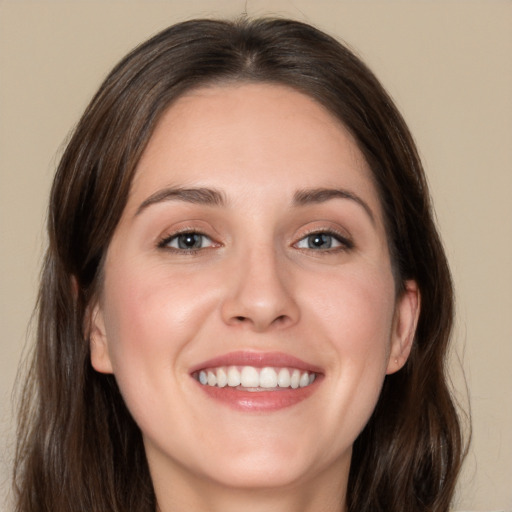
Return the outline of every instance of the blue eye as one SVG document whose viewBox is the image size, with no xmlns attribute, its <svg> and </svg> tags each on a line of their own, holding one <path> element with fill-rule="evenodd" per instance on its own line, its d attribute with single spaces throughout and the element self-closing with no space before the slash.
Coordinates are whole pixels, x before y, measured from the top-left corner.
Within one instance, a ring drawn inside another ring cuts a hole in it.
<svg viewBox="0 0 512 512">
<path fill-rule="evenodd" d="M 297 242 L 296 247 L 301 249 L 322 250 L 336 249 L 344 247 L 348 249 L 352 247 L 352 243 L 338 235 L 336 235 L 326 232 L 319 232 L 315 233 L 312 233 Z"/>
<path fill-rule="evenodd" d="M 213 246 L 213 241 L 207 236 L 203 234 L 195 232 L 185 232 L 167 237 L 159 243 L 159 247 L 164 248 L 171 248 L 177 250 L 185 250 L 183 251 L 197 250 Z"/>
</svg>

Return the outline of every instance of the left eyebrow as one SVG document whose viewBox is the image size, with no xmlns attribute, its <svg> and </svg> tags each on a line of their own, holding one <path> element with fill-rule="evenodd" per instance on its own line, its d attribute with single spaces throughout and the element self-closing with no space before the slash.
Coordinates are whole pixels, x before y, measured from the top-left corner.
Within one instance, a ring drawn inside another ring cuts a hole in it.
<svg viewBox="0 0 512 512">
<path fill-rule="evenodd" d="M 303 189 L 298 191 L 294 194 L 293 203 L 294 206 L 302 206 L 310 204 L 321 203 L 334 199 L 347 199 L 353 201 L 362 207 L 371 220 L 372 224 L 376 224 L 375 216 L 368 204 L 361 198 L 352 192 L 342 189 L 320 188 L 316 188 L 312 189 Z"/>
<path fill-rule="evenodd" d="M 189 203 L 213 206 L 222 206 L 226 204 L 226 200 L 222 192 L 215 189 L 205 188 L 194 188 L 168 187 L 154 193 L 141 203 L 136 212 L 135 216 L 139 215 L 145 209 L 152 205 L 168 201 L 181 201 Z"/>
</svg>

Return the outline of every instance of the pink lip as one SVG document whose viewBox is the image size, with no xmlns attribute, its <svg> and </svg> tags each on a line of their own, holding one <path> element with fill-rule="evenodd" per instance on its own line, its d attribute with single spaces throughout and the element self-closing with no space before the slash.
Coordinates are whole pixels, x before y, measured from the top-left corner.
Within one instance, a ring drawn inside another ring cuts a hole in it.
<svg viewBox="0 0 512 512">
<path fill-rule="evenodd" d="M 236 410 L 251 412 L 270 412 L 280 410 L 295 405 L 309 397 L 318 388 L 319 382 L 318 377 L 312 384 L 306 387 L 293 390 L 288 388 L 274 391 L 262 391 L 258 392 L 240 391 L 235 388 L 226 387 L 221 388 L 202 385 L 196 380 L 197 384 L 207 396 Z"/>
<path fill-rule="evenodd" d="M 303 371 L 314 372 L 318 374 L 322 374 L 322 368 L 308 363 L 294 356 L 279 352 L 236 351 L 210 359 L 192 367 L 190 373 L 192 374 L 197 371 L 207 368 L 213 368 L 223 366 L 245 366 L 264 367 L 268 366 L 275 367 L 287 367 L 296 368 Z"/>
<path fill-rule="evenodd" d="M 203 362 L 191 368 L 190 374 L 193 375 L 201 369 L 223 366 L 246 366 L 263 367 L 267 366 L 278 367 L 289 367 L 316 373 L 316 379 L 311 385 L 296 389 L 285 388 L 272 391 L 243 391 L 228 386 L 221 388 L 203 385 L 194 379 L 198 386 L 208 397 L 226 405 L 235 410 L 253 412 L 270 412 L 280 410 L 295 405 L 311 396 L 317 389 L 323 379 L 322 369 L 293 356 L 278 352 L 265 353 L 249 351 L 240 351 L 219 356 Z"/>
</svg>

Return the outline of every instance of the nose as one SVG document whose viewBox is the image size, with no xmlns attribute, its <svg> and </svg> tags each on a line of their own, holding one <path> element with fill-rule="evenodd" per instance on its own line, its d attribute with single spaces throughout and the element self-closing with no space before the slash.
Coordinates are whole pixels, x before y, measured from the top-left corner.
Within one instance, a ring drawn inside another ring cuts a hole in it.
<svg viewBox="0 0 512 512">
<path fill-rule="evenodd" d="M 300 315 L 299 308 L 293 293 L 293 278 L 284 261 L 279 261 L 273 249 L 265 250 L 261 249 L 242 255 L 230 264 L 227 292 L 222 303 L 222 316 L 225 324 L 244 326 L 256 332 L 263 332 L 269 329 L 290 327 L 298 321 Z"/>
</svg>

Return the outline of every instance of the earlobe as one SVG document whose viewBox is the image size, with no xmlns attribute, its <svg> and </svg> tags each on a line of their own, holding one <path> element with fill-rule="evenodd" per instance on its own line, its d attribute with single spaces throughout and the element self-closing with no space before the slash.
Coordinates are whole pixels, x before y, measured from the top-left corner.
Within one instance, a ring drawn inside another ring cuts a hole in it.
<svg viewBox="0 0 512 512">
<path fill-rule="evenodd" d="M 97 304 L 92 309 L 89 316 L 88 327 L 88 334 L 90 346 L 91 362 L 92 365 L 95 370 L 101 373 L 113 373 L 113 370 L 110 358 L 103 314 L 99 305 Z"/>
<path fill-rule="evenodd" d="M 387 370 L 387 374 L 391 374 L 401 369 L 405 364 L 410 354 L 414 341 L 415 333 L 420 311 L 420 292 L 417 284 L 414 280 L 405 281 L 405 289 L 397 301 L 393 329 L 391 339 L 391 344 Z"/>
</svg>

